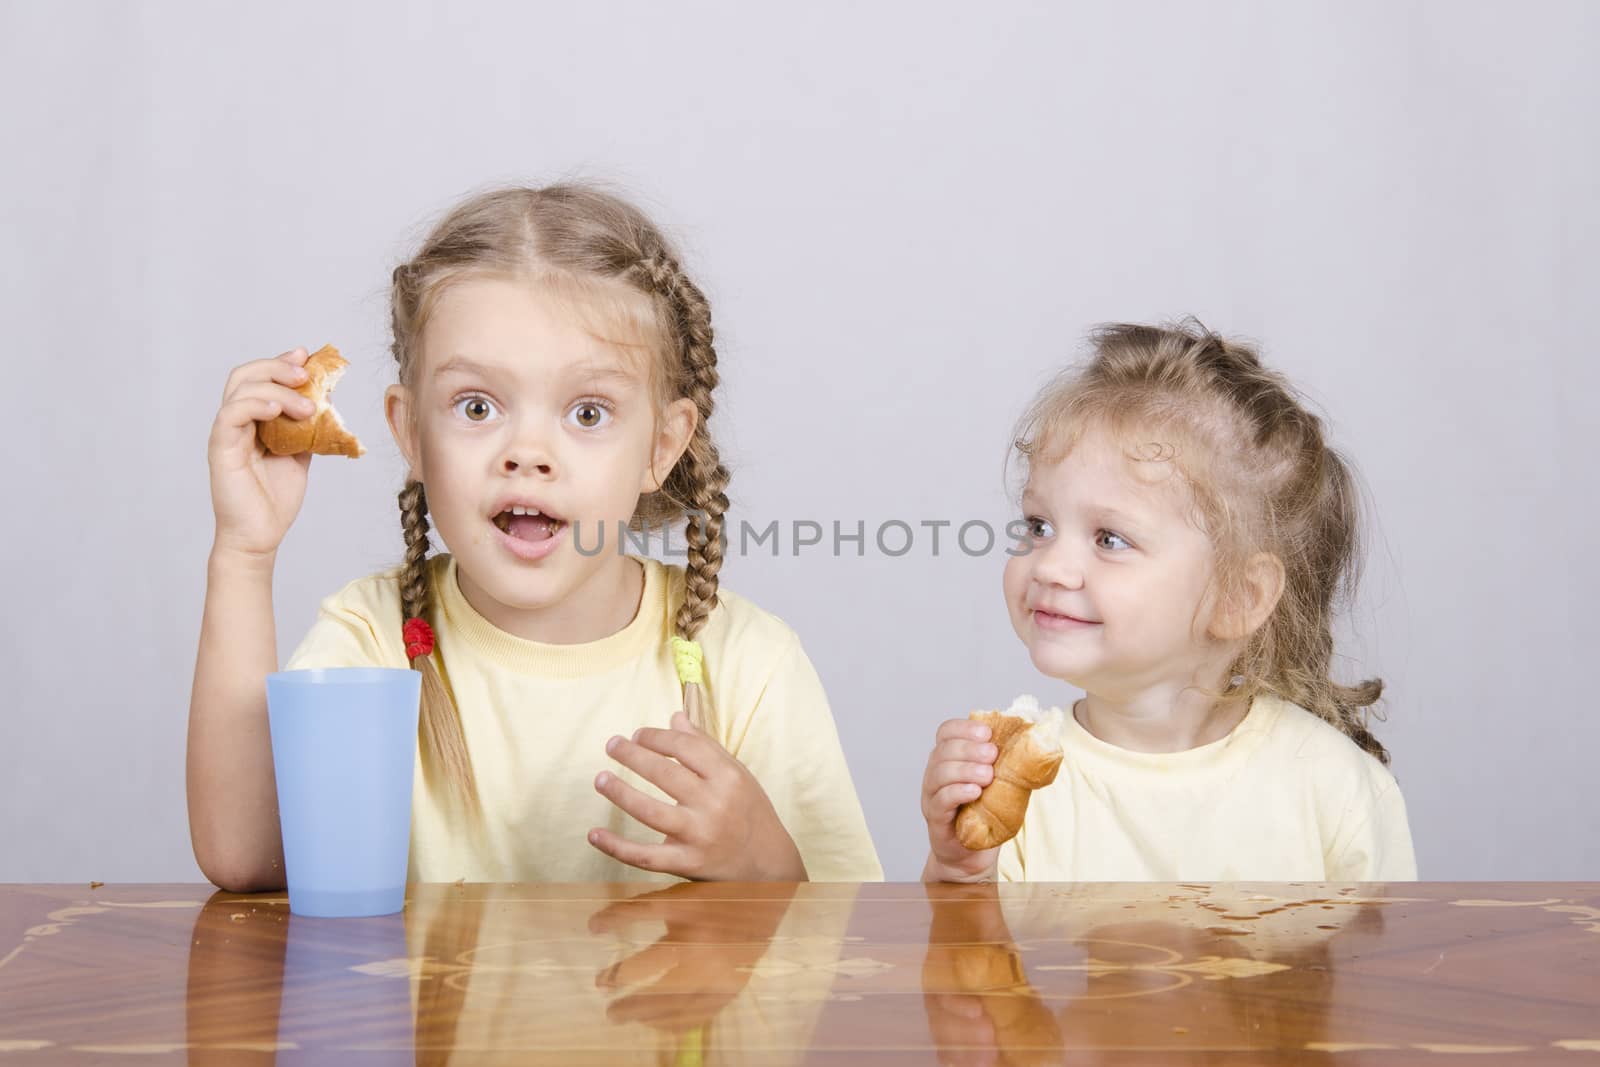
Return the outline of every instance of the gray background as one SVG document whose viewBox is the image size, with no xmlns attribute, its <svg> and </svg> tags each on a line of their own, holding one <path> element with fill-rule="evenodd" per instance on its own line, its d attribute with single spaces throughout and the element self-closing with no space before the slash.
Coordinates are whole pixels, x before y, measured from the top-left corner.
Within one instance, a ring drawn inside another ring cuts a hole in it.
<svg viewBox="0 0 1600 1067">
<path fill-rule="evenodd" d="M 1407 797 L 1424 878 L 1594 879 L 1600 836 L 1592 766 L 1600 741 L 1592 697 L 1596 530 L 1590 409 L 1596 386 L 1600 5 L 1451 3 L 765 6 L 316 4 L 7 4 L 0 5 L 0 197 L 7 404 L 4 649 L 12 667 L 0 726 L 0 880 L 197 880 L 184 813 L 184 727 L 210 529 L 204 444 L 228 367 L 296 345 L 337 341 L 355 361 L 338 403 L 374 454 L 360 463 L 321 459 L 276 573 L 281 653 L 299 640 L 322 594 L 398 559 L 398 459 L 381 421 L 388 272 L 451 201 L 490 182 L 586 175 L 616 182 L 671 227 L 713 300 L 726 381 L 715 426 L 733 470 L 736 522 L 1009 519 L 1000 473 L 1010 424 L 1043 378 L 1075 355 L 1093 322 L 1197 314 L 1220 331 L 1255 339 L 1323 408 L 1367 481 L 1377 523 L 1365 591 L 1345 630 L 1348 668 L 1389 680 L 1390 720 L 1381 729 Z M 911 555 L 733 557 L 724 581 L 795 626 L 823 676 L 888 876 L 915 878 L 924 850 L 916 787 L 936 721 L 1029 690 L 1055 703 L 1074 695 L 1037 677 L 1009 628 L 1000 593 L 1001 553 L 975 559 L 950 550 L 922 538 Z"/>
</svg>

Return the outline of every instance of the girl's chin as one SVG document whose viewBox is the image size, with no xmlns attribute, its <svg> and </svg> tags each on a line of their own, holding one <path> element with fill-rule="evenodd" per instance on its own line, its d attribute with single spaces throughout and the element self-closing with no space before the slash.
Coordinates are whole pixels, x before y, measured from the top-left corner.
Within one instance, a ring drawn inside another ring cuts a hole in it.
<svg viewBox="0 0 1600 1067">
<path fill-rule="evenodd" d="M 1041 674 L 1087 692 L 1095 680 L 1095 672 L 1081 661 L 1062 656 L 1056 650 L 1033 647 L 1030 651 L 1030 659 L 1034 666 Z"/>
</svg>

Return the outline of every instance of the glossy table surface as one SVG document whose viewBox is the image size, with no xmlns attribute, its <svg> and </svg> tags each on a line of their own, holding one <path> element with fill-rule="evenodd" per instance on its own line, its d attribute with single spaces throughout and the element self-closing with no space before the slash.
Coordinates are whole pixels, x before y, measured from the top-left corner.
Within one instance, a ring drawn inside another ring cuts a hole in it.
<svg viewBox="0 0 1600 1067">
<path fill-rule="evenodd" d="M 337 921 L 290 916 L 285 895 L 234 896 L 197 885 L 0 885 L 0 1067 L 15 1063 L 640 1063 L 673 1065 L 798 1063 L 1143 1064 L 1182 1063 L 1600 1063 L 1600 883 L 1421 883 L 1387 885 L 737 885 L 412 885 L 402 914 Z"/>
</svg>

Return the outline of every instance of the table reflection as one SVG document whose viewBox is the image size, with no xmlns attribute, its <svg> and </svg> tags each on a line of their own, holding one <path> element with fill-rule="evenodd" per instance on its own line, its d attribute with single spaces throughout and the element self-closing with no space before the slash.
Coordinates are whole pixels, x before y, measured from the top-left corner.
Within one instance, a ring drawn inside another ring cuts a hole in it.
<svg viewBox="0 0 1600 1067">
<path fill-rule="evenodd" d="M 1134 1049 L 1152 1053 L 1204 1048 L 1242 1051 L 1301 1047 L 1326 1040 L 1337 977 L 1333 940 L 1350 934 L 1377 939 L 1383 930 L 1382 910 L 1344 897 L 1287 900 L 1239 890 L 1195 887 L 1158 901 L 1136 886 L 1087 885 L 1003 896 L 995 885 L 929 887 L 931 918 L 922 980 L 928 1032 L 944 1064 L 1001 1065 L 1120 1062 Z M 1340 1020 L 1345 1034 L 1359 1029 L 1360 1019 Z"/>
<path fill-rule="evenodd" d="M 575 900 L 523 894 L 516 886 L 432 887 L 413 893 L 403 914 L 360 919 L 312 919 L 288 914 L 285 906 L 216 894 L 201 908 L 193 929 L 187 987 L 189 1061 L 195 1064 L 232 1063 L 242 1045 L 277 1052 L 297 1064 L 326 1049 L 329 1061 L 353 1055 L 362 1062 L 437 1064 L 469 1062 L 487 1052 L 515 1053 L 519 1062 L 560 1062 L 583 1050 L 639 1063 L 736 1062 L 741 1046 L 804 1049 L 833 972 L 802 962 L 821 953 L 836 959 L 851 901 L 833 896 L 806 909 L 805 929 L 783 929 L 798 887 L 791 885 L 724 887 L 705 884 L 678 884 L 652 890 L 627 885 L 591 887 L 596 896 Z M 777 943 L 785 961 L 763 975 L 760 961 Z"/>
<path fill-rule="evenodd" d="M 1530 885 L 742 885 L 414 885 L 402 915 L 325 921 L 290 916 L 283 894 L 238 897 L 185 886 L 0 888 L 0 1060 L 71 1063 L 138 1057 L 143 1062 L 244 1063 L 733 1063 L 854 1062 L 869 1054 L 903 1062 L 1064 1063 L 1282 1062 L 1315 1053 L 1486 1054 L 1522 1064 L 1600 1047 L 1592 959 L 1600 937 L 1600 886 Z"/>
</svg>

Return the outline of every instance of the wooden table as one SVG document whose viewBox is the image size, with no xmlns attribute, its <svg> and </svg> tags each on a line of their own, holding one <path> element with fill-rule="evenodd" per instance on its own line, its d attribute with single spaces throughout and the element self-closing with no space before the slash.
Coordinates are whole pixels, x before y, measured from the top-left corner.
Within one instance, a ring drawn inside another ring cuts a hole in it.
<svg viewBox="0 0 1600 1067">
<path fill-rule="evenodd" d="M 1100 1063 L 1251 1062 L 1600 1064 L 1600 884 L 1419 884 L 1388 885 L 739 885 L 413 885 L 403 914 L 345 921 L 291 917 L 284 895 L 234 896 L 196 885 L 0 886 L 0 1067 L 16 1063 L 654 1063 Z"/>
</svg>

